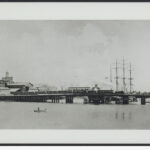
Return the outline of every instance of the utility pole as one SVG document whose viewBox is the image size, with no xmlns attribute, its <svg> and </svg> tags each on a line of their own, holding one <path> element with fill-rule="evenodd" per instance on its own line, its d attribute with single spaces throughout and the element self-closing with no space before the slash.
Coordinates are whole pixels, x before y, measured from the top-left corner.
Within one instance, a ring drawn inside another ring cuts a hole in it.
<svg viewBox="0 0 150 150">
<path fill-rule="evenodd" d="M 116 82 L 116 91 L 118 91 L 118 85 L 119 87 L 118 78 L 118 64 L 116 59 L 116 68 L 115 66 L 116 74 L 116 78 L 115 76 Z"/>
<path fill-rule="evenodd" d="M 126 92 L 126 87 L 125 78 L 126 80 L 125 75 L 125 61 L 123 56 L 123 79 L 122 77 L 123 81 L 123 91 Z"/>
<path fill-rule="evenodd" d="M 133 86 L 132 82 L 133 78 L 132 77 L 132 72 L 131 63 L 130 63 L 129 76 L 130 74 L 129 80 L 130 84 L 129 82 L 130 86 L 130 94 L 132 91 L 132 84 Z"/>
</svg>

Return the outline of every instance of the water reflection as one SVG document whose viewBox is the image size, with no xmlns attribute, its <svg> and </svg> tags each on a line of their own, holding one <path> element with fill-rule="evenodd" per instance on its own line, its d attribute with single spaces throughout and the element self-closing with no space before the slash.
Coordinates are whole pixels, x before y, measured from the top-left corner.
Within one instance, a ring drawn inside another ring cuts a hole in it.
<svg viewBox="0 0 150 150">
<path fill-rule="evenodd" d="M 132 112 L 131 111 L 129 112 L 116 112 L 115 115 L 115 119 L 118 120 L 132 120 Z"/>
<path fill-rule="evenodd" d="M 118 120 L 118 112 L 116 112 L 115 115 L 115 119 Z"/>
<path fill-rule="evenodd" d="M 129 120 L 133 119 L 132 118 L 132 112 L 129 112 Z"/>
<path fill-rule="evenodd" d="M 125 120 L 125 114 L 126 113 L 122 112 L 122 120 Z"/>
</svg>

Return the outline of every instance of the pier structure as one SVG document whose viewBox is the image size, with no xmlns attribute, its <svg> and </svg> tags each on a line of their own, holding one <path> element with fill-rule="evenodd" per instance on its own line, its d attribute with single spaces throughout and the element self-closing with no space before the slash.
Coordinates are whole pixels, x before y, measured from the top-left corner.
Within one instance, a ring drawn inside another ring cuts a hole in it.
<svg viewBox="0 0 150 150">
<path fill-rule="evenodd" d="M 59 96 L 55 95 L 57 96 L 52 96 L 47 98 L 50 99 L 51 99 L 51 103 L 59 103 L 60 100 Z"/>
<path fill-rule="evenodd" d="M 141 104 L 144 105 L 145 105 L 146 101 L 146 98 L 145 97 L 141 97 Z"/>
<path fill-rule="evenodd" d="M 68 103 L 72 104 L 73 102 L 73 96 L 71 94 L 70 96 L 66 96 L 66 105 Z"/>
<path fill-rule="evenodd" d="M 59 91 L 55 92 L 57 91 L 47 94 L 41 94 L 23 95 L 14 95 L 4 96 L 0 96 L 0 101 L 9 101 L 26 102 L 46 102 L 50 101 L 52 103 L 59 103 L 60 101 L 65 99 L 65 103 L 68 104 L 73 104 L 75 100 L 74 98 L 76 97 L 80 97 L 83 98 L 83 103 L 88 104 L 86 103 L 93 104 L 109 104 L 113 102 L 116 104 L 123 104 L 123 105 L 131 103 L 129 102 L 134 102 L 136 99 L 140 99 L 142 105 L 144 105 L 147 103 L 145 99 L 150 98 L 150 94 L 127 94 L 121 93 L 123 94 L 115 93 L 95 93 L 81 92 L 83 93 L 77 92 L 75 93 L 69 92 Z M 130 98 L 132 98 L 132 101 L 131 100 Z M 86 100 L 85 98 L 86 96 Z"/>
</svg>

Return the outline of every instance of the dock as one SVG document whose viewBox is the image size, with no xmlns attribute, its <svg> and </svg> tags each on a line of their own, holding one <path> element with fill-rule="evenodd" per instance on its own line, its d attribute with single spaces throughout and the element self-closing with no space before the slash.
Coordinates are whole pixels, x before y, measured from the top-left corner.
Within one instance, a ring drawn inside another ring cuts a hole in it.
<svg viewBox="0 0 150 150">
<path fill-rule="evenodd" d="M 141 105 L 145 105 L 147 103 L 146 100 L 146 99 L 150 98 L 150 94 L 136 94 L 112 93 L 100 93 L 92 92 L 94 93 L 86 92 L 77 92 L 59 91 L 52 91 L 54 92 L 46 93 L 38 93 L 30 94 L 22 93 L 14 95 L 0 96 L 0 101 L 7 101 L 26 102 L 45 102 L 45 103 L 49 101 L 50 99 L 51 103 L 60 103 L 60 101 L 65 99 L 65 103 L 68 104 L 72 104 L 75 102 L 75 98 L 79 97 L 84 99 L 84 104 L 91 104 L 89 103 L 98 104 L 109 104 L 113 102 L 116 104 L 129 104 L 131 100 L 132 101 L 136 101 L 138 99 L 140 99 Z M 86 99 L 83 98 L 87 97 L 86 98 Z M 132 100 L 131 99 L 132 97 Z"/>
</svg>

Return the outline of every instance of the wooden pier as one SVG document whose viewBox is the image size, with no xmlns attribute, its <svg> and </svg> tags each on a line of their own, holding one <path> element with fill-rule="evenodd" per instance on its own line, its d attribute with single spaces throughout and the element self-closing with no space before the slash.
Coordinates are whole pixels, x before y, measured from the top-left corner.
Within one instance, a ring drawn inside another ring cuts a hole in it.
<svg viewBox="0 0 150 150">
<path fill-rule="evenodd" d="M 86 93 L 81 93 L 75 92 L 77 93 L 67 92 L 51 92 L 53 93 L 43 94 L 38 94 L 40 93 L 32 94 L 23 94 L 23 93 L 19 95 L 20 94 L 15 95 L 5 96 L 0 96 L 0 101 L 10 101 L 27 102 L 46 102 L 51 101 L 51 103 L 58 103 L 62 100 L 65 99 L 66 104 L 73 104 L 75 100 L 73 99 L 76 97 L 83 97 L 84 100 L 84 97 L 87 97 L 87 99 L 82 101 L 86 104 L 90 103 L 97 104 L 109 104 L 114 101 L 116 105 L 117 104 L 121 104 L 126 105 L 130 103 L 130 101 L 129 97 L 132 97 L 133 99 L 137 99 L 137 98 L 141 100 L 141 105 L 145 105 L 146 103 L 146 99 L 149 98 L 150 98 L 150 94 L 127 94 L 109 93 L 92 93 L 84 92 Z"/>
</svg>

